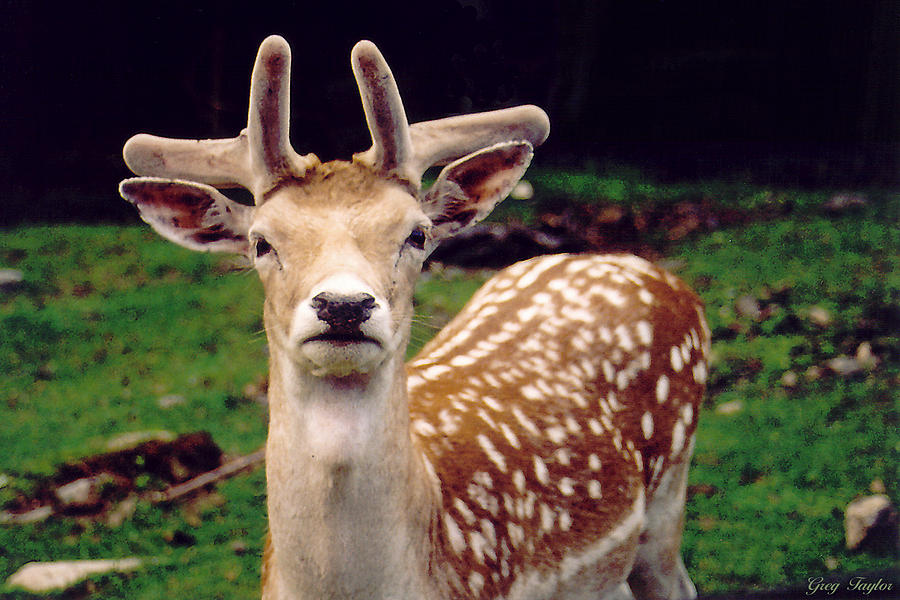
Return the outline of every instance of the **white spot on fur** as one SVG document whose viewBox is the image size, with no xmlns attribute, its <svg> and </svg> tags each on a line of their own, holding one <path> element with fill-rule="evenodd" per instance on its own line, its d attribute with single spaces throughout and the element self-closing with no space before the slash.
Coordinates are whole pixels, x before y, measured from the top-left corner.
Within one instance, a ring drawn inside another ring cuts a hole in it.
<svg viewBox="0 0 900 600">
<path fill-rule="evenodd" d="M 430 423 L 422 419 L 417 419 L 413 421 L 412 427 L 414 432 L 420 435 L 425 436 L 432 436 L 437 433 L 437 429 Z"/>
<path fill-rule="evenodd" d="M 608 383 L 612 383 L 615 378 L 615 371 L 613 366 L 611 362 L 607 359 L 603 359 L 601 363 L 601 367 L 605 378 Z"/>
<path fill-rule="evenodd" d="M 514 548 L 518 548 L 524 541 L 525 536 L 524 533 L 524 528 L 512 522 L 507 522 L 507 531 L 511 542 Z M 462 544 L 465 544 L 464 540 Z"/>
<path fill-rule="evenodd" d="M 492 410 L 496 412 L 503 412 L 503 406 L 495 399 L 489 396 L 483 396 L 481 399 L 483 403 L 489 407 Z"/>
<path fill-rule="evenodd" d="M 474 525 L 477 519 L 475 515 L 468 506 L 459 498 L 455 498 L 453 502 L 454 507 L 457 511 L 463 518 L 468 525 Z"/>
<path fill-rule="evenodd" d="M 533 421 L 530 420 L 522 411 L 519 407 L 515 406 L 511 409 L 514 416 L 519 423 L 526 430 L 533 436 L 538 437 L 541 435 L 540 431 Z"/>
<path fill-rule="evenodd" d="M 530 400 L 539 401 L 544 399 L 544 395 L 533 385 L 529 385 L 523 386 L 520 391 L 523 396 L 524 397 Z"/>
<path fill-rule="evenodd" d="M 547 505 L 542 503 L 539 507 L 541 526 L 542 531 L 548 533 L 552 531 L 556 516 L 553 510 L 548 507 Z"/>
<path fill-rule="evenodd" d="M 484 372 L 486 373 L 482 373 L 482 377 L 486 383 L 490 386 L 494 388 L 499 388 L 501 385 L 494 375 L 488 372 Z M 483 400 L 487 403 L 494 401 L 492 398 L 487 397 Z"/>
<path fill-rule="evenodd" d="M 701 360 L 694 365 L 692 370 L 695 382 L 701 385 L 705 384 L 707 377 L 707 371 L 705 361 Z"/>
<path fill-rule="evenodd" d="M 528 307 L 517 311 L 516 315 L 520 323 L 526 323 L 532 320 L 538 314 L 539 310 L 539 306 L 530 306 Z"/>
<path fill-rule="evenodd" d="M 497 539 L 494 527 L 490 521 L 486 519 L 482 519 L 480 522 L 482 534 L 488 542 L 488 546 L 492 548 L 496 547 L 497 543 Z M 495 555 L 492 557 L 496 559 Z"/>
<path fill-rule="evenodd" d="M 607 395 L 607 401 L 611 409 L 615 412 L 619 412 L 625 408 L 618 400 L 614 392 L 610 390 Z"/>
<path fill-rule="evenodd" d="M 602 498 L 602 492 L 601 483 L 596 480 L 590 480 L 587 485 L 589 498 L 598 499 Z"/>
<path fill-rule="evenodd" d="M 507 441 L 516 449 L 520 449 L 521 445 L 517 437 L 512 429 L 505 423 L 501 423 L 500 426 L 502 432 Z"/>
<path fill-rule="evenodd" d="M 638 291 L 638 296 L 641 302 L 647 305 L 652 305 L 654 297 L 647 289 L 643 288 Z"/>
<path fill-rule="evenodd" d="M 497 451 L 493 444 L 488 437 L 483 434 L 479 434 L 476 439 L 477 441 L 488 457 L 497 467 L 502 472 L 506 472 L 507 467 L 506 466 L 505 458 L 501 453 Z"/>
<path fill-rule="evenodd" d="M 672 368 L 676 372 L 680 372 L 683 367 L 683 360 L 679 346 L 673 346 L 670 350 L 670 359 Z"/>
<path fill-rule="evenodd" d="M 477 411 L 478 416 L 487 423 L 490 428 L 497 431 L 497 425 L 490 416 L 484 409 L 480 408 Z"/>
<path fill-rule="evenodd" d="M 473 551 L 476 561 L 482 564 L 486 564 L 484 558 L 486 554 L 495 560 L 496 560 L 496 555 L 492 548 L 488 548 L 488 543 L 486 539 L 481 533 L 475 532 L 469 532 L 469 544 Z"/>
<path fill-rule="evenodd" d="M 645 320 L 640 320 L 635 325 L 635 331 L 640 342 L 644 345 L 651 345 L 653 336 L 652 328 L 649 322 Z"/>
<path fill-rule="evenodd" d="M 465 539 L 457 523 L 445 512 L 444 519 L 445 527 L 447 531 L 448 539 L 453 550 L 457 555 L 461 555 L 463 553 L 467 546 Z"/>
<path fill-rule="evenodd" d="M 593 471 L 600 471 L 601 467 L 601 461 L 597 454 L 591 454 L 588 460 L 589 468 Z"/>
<path fill-rule="evenodd" d="M 560 291 L 568 287 L 569 283 L 567 279 L 557 278 L 559 279 L 554 279 L 548 282 L 547 288 L 553 291 Z"/>
<path fill-rule="evenodd" d="M 549 472 L 545 463 L 539 456 L 535 455 L 534 458 L 534 468 L 536 477 L 539 482 L 543 485 L 547 485 L 549 482 Z"/>
<path fill-rule="evenodd" d="M 624 325 L 618 325 L 614 330 L 614 332 L 619 341 L 618 346 L 627 352 L 631 352 L 634 348 L 634 343 L 628 330 Z"/>
<path fill-rule="evenodd" d="M 574 260 L 567 265 L 565 271 L 570 274 L 574 274 L 591 267 L 594 261 L 590 260 Z"/>
<path fill-rule="evenodd" d="M 451 413 L 449 409 L 443 409 L 438 413 L 438 417 L 441 422 L 440 427 L 441 432 L 448 436 L 455 434 L 458 429 L 458 417 L 454 417 Z"/>
<path fill-rule="evenodd" d="M 485 582 L 483 575 L 476 571 L 471 571 L 468 581 L 468 587 L 476 597 L 480 594 Z"/>
<path fill-rule="evenodd" d="M 670 386 L 668 377 L 665 375 L 661 375 L 657 381 L 656 386 L 656 397 L 659 404 L 663 403 L 667 400 Z"/>
<path fill-rule="evenodd" d="M 476 363 L 476 359 L 470 356 L 466 355 L 459 355 L 450 360 L 450 365 L 454 367 L 465 367 L 473 365 Z"/>
<path fill-rule="evenodd" d="M 606 344 L 611 344 L 613 340 L 612 331 L 606 327 L 599 327 L 598 332 L 600 339 Z"/>
<path fill-rule="evenodd" d="M 574 494 L 574 480 L 568 477 L 562 477 L 559 482 L 558 487 L 561 493 L 565 496 L 570 496 Z"/>
<path fill-rule="evenodd" d="M 533 284 L 541 274 L 562 262 L 567 258 L 565 255 L 558 254 L 556 255 L 550 255 L 536 262 L 529 271 L 522 275 L 516 283 L 516 287 L 523 289 Z"/>
<path fill-rule="evenodd" d="M 664 458 L 660 456 L 655 459 L 656 462 L 652 470 L 652 476 L 651 481 L 654 481 L 658 479 L 662 469 L 664 462 Z"/>
<path fill-rule="evenodd" d="M 491 476 L 488 472 L 484 471 L 477 471 L 473 474 L 472 479 L 473 481 L 489 489 L 493 487 L 493 482 Z"/>
<path fill-rule="evenodd" d="M 616 306 L 622 306 L 626 303 L 627 299 L 619 290 L 599 285 L 595 285 L 591 287 L 590 294 L 593 296 L 601 296 L 608 302 Z"/>
<path fill-rule="evenodd" d="M 684 446 L 685 438 L 685 425 L 681 420 L 677 420 L 673 428 L 670 455 L 674 456 L 680 453 Z"/>
<path fill-rule="evenodd" d="M 650 412 L 645 412 L 641 419 L 641 425 L 643 433 L 645 439 L 648 440 L 652 437 L 654 426 L 653 418 Z"/>
<path fill-rule="evenodd" d="M 436 365 L 422 371 L 421 370 L 421 375 L 424 379 L 428 380 L 432 380 L 436 379 L 445 374 L 451 371 L 451 368 L 445 365 Z"/>
<path fill-rule="evenodd" d="M 580 363 L 580 365 L 585 374 L 588 379 L 594 379 L 596 375 L 596 369 L 593 363 L 586 359 L 583 359 Z"/>
<path fill-rule="evenodd" d="M 524 474 L 521 470 L 516 470 L 513 474 L 512 480 L 516 488 L 519 493 L 524 493 L 526 488 L 526 480 Z"/>
<path fill-rule="evenodd" d="M 682 415 L 682 421 L 687 425 L 691 425 L 693 418 L 693 405 L 689 403 L 683 405 L 681 409 Z"/>
<path fill-rule="evenodd" d="M 471 499 L 483 509 L 495 516 L 499 513 L 499 502 L 498 498 L 492 495 L 483 487 L 474 483 L 470 483 L 467 487 L 467 493 Z"/>
<path fill-rule="evenodd" d="M 558 445 L 562 444 L 566 440 L 567 436 L 566 430 L 560 426 L 552 426 L 545 430 L 547 437 L 554 443 Z"/>
</svg>

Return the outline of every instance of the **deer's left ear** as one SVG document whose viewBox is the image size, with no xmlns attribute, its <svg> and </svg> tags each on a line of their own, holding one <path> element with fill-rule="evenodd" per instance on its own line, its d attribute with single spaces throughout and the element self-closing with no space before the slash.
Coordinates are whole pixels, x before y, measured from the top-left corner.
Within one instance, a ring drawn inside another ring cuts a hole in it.
<svg viewBox="0 0 900 600">
<path fill-rule="evenodd" d="M 119 188 L 120 194 L 137 208 L 142 219 L 168 240 L 192 250 L 240 253 L 246 253 L 248 249 L 248 232 L 254 208 L 233 201 L 208 185 L 185 181 L 146 177 L 139 177 L 121 181 Z"/>
<path fill-rule="evenodd" d="M 446 166 L 426 194 L 423 203 L 422 208 L 433 224 L 432 235 L 436 241 L 449 237 L 478 222 L 488 215 L 495 205 L 508 195 L 527 169 L 533 155 L 532 145 L 524 140 L 496 144 L 463 157 Z"/>
</svg>

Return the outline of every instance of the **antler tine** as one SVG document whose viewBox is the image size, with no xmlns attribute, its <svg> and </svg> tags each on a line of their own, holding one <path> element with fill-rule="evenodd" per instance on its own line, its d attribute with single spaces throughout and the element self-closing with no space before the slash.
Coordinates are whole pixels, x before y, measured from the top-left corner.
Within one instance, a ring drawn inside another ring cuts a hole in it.
<svg viewBox="0 0 900 600">
<path fill-rule="evenodd" d="M 505 109 L 415 123 L 410 127 L 414 156 L 411 161 L 413 169 L 418 173 L 424 173 L 429 167 L 448 163 L 477 150 L 502 142 L 513 141 L 528 141 L 534 148 L 544 142 L 549 134 L 549 118 L 543 110 L 533 105 L 525 105 Z"/>
<path fill-rule="evenodd" d="M 129 139 L 124 146 L 123 155 L 127 166 L 137 175 L 193 181 L 222 188 L 239 186 L 250 188 L 254 179 L 249 163 L 246 135 L 242 133 L 239 137 L 229 139 L 195 140 L 164 138 L 147 134 L 138 134 Z"/>
<path fill-rule="evenodd" d="M 123 151 L 125 162 L 132 171 L 138 175 L 192 181 L 222 188 L 240 186 L 249 189 L 260 203 L 266 192 L 280 180 L 289 177 L 302 177 L 308 168 L 319 161 L 314 155 L 299 156 L 289 144 L 290 47 L 281 36 L 270 36 L 261 44 L 253 70 L 247 128 L 237 137 L 228 139 L 198 140 L 171 139 L 141 133 L 128 140 Z"/>
<path fill-rule="evenodd" d="M 373 145 L 368 151 L 359 154 L 356 158 L 383 172 L 396 174 L 417 184 L 419 175 L 410 172 L 409 167 L 412 151 L 409 126 L 396 82 L 383 56 L 372 42 L 363 39 L 355 45 L 351 53 L 351 64 L 359 89 Z"/>
<path fill-rule="evenodd" d="M 291 54 L 289 45 L 282 36 L 273 35 L 265 39 L 260 47 L 252 75 L 247 133 L 248 137 L 251 169 L 256 176 L 253 191 L 258 198 L 279 180 L 289 177 L 302 177 L 310 166 L 311 156 L 300 156 L 291 147 L 289 137 L 290 113 L 290 78 Z"/>
</svg>

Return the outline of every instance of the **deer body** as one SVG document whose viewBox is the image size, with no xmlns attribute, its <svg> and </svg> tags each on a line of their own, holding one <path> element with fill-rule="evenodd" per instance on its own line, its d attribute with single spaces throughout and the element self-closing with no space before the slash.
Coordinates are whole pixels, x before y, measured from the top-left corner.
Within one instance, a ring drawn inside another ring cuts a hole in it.
<svg viewBox="0 0 900 600">
<path fill-rule="evenodd" d="M 126 162 L 140 177 L 122 182 L 121 192 L 161 234 L 189 248 L 245 253 L 251 258 L 265 288 L 264 318 L 270 349 L 270 420 L 266 457 L 270 534 L 264 559 L 263 599 L 626 598 L 686 598 L 695 595 L 679 553 L 687 471 L 706 370 L 708 334 L 698 299 L 675 277 L 636 257 L 556 255 L 519 263 L 495 276 L 409 366 L 402 359 L 408 341 L 414 284 L 427 254 L 440 240 L 481 219 L 515 185 L 547 131 L 546 115 L 534 106 L 408 125 L 390 70 L 373 44 L 360 42 L 351 56 L 374 146 L 349 162 L 321 163 L 314 155 L 298 156 L 287 143 L 290 52 L 281 37 L 264 41 L 254 69 L 248 130 L 232 140 L 188 141 L 136 136 L 125 147 Z M 247 186 L 257 199 L 255 208 L 236 203 L 213 188 Z M 447 164 L 431 188 L 421 190 L 420 176 L 431 164 Z"/>
</svg>

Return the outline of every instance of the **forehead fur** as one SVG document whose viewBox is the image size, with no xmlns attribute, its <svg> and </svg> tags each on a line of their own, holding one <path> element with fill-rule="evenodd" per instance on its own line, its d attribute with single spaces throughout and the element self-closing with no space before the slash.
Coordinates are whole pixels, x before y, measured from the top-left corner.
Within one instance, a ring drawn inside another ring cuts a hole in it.
<svg viewBox="0 0 900 600">
<path fill-rule="evenodd" d="M 389 187 L 398 187 L 415 198 L 418 194 L 418 190 L 408 182 L 395 177 L 380 175 L 364 164 L 337 160 L 325 163 L 320 163 L 307 171 L 302 179 L 286 178 L 265 194 L 264 201 L 279 195 L 283 190 L 290 188 L 293 194 L 303 198 L 312 205 L 322 203 L 331 206 L 347 206 L 372 197 Z"/>
<path fill-rule="evenodd" d="M 301 179 L 289 179 L 282 182 L 266 195 L 266 200 L 257 210 L 256 221 L 280 228 L 286 226 L 292 230 L 306 222 L 308 227 L 314 227 L 325 219 L 336 218 L 343 223 L 356 223 L 360 217 L 371 226 L 381 223 L 383 227 L 394 221 L 401 227 L 406 226 L 409 219 L 417 219 L 409 213 L 420 213 L 419 202 L 413 188 L 406 182 L 377 174 L 365 165 L 353 162 L 333 161 L 318 165 Z"/>
</svg>

